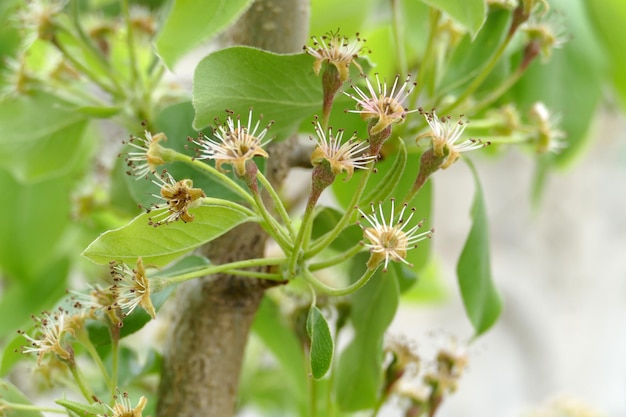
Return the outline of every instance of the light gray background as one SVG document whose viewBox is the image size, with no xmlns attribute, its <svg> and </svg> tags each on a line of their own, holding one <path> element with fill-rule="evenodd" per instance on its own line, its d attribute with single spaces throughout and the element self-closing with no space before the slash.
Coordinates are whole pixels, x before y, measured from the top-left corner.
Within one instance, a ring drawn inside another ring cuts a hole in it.
<svg viewBox="0 0 626 417">
<path fill-rule="evenodd" d="M 445 403 L 438 416 L 482 417 L 487 416 L 507 417 L 520 416 L 556 395 L 567 395 L 587 404 L 607 416 L 626 416 L 626 120 L 608 110 L 599 116 L 591 134 L 594 138 L 587 152 L 566 171 L 553 174 L 549 179 L 541 206 L 534 212 L 528 201 L 533 161 L 516 150 L 496 161 L 475 160 L 482 180 L 490 223 L 493 276 L 504 300 L 504 313 L 493 329 L 469 347 L 469 368 L 461 381 L 457 393 Z M 391 329 L 411 336 L 426 353 L 443 338 L 428 333 L 451 334 L 461 339 L 471 338 L 472 330 L 464 314 L 455 279 L 455 265 L 469 227 L 468 211 L 473 191 L 471 176 L 465 164 L 457 163 L 449 169 L 436 175 L 435 234 L 434 244 L 436 253 L 442 262 L 449 299 L 445 304 L 430 306 L 403 306 Z"/>
</svg>

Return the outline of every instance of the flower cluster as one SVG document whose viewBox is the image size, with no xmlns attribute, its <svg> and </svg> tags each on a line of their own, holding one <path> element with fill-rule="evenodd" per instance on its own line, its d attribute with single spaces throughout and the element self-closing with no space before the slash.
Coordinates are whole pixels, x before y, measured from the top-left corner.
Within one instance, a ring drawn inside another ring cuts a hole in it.
<svg viewBox="0 0 626 417">
<path fill-rule="evenodd" d="M 400 403 L 405 410 L 406 415 L 418 416 L 425 415 L 435 415 L 437 410 L 446 396 L 454 392 L 466 366 L 468 361 L 465 349 L 452 340 L 448 344 L 437 351 L 435 358 L 431 361 L 425 361 L 424 366 L 419 367 L 422 360 L 417 354 L 414 346 L 404 339 L 392 339 L 392 343 L 388 343 L 385 350 L 392 354 L 392 361 L 386 368 L 386 392 L 395 394 L 400 399 Z"/>
<path fill-rule="evenodd" d="M 45 356 L 51 354 L 65 364 L 74 362 L 74 351 L 69 340 L 68 335 L 81 341 L 81 336 L 85 331 L 85 319 L 106 320 L 109 325 L 119 327 L 123 326 L 123 319 L 134 311 L 137 306 L 141 306 L 152 318 L 156 318 L 156 312 L 150 298 L 150 284 L 141 258 L 138 258 L 136 267 L 132 269 L 122 262 L 111 262 L 109 266 L 113 284 L 105 288 L 99 286 L 91 287 L 86 293 L 71 291 L 72 296 L 66 301 L 71 305 L 67 308 L 60 307 L 53 313 L 45 312 L 39 317 L 32 316 L 35 323 L 35 331 L 32 336 L 20 331 L 23 337 L 27 339 L 28 344 L 22 347 L 22 353 L 34 353 L 38 355 L 37 364 L 41 365 Z"/>
<path fill-rule="evenodd" d="M 149 219 L 149 225 L 158 226 L 181 220 L 186 223 L 194 221 L 194 216 L 189 210 L 202 204 L 202 199 L 207 196 L 202 189 L 193 187 L 193 181 L 187 178 L 178 181 L 164 169 L 160 175 L 155 174 L 157 167 L 175 159 L 174 152 L 162 147 L 159 143 L 166 140 L 166 136 L 162 133 L 155 134 L 145 131 L 145 138 L 133 137 L 126 143 L 133 148 L 126 154 L 125 161 L 129 168 L 126 174 L 134 176 L 138 179 L 144 178 L 149 179 L 160 189 L 159 194 L 152 194 L 161 202 L 152 204 L 146 208 L 148 212 L 163 209 Z M 254 124 L 252 110 L 250 109 L 248 122 L 244 124 L 230 112 L 225 123 L 218 126 L 213 132 L 214 140 L 202 134 L 198 139 L 189 139 L 198 146 L 196 159 L 214 159 L 216 167 L 219 171 L 228 172 L 222 168 L 224 164 L 232 165 L 238 177 L 246 177 L 248 168 L 255 168 L 252 158 L 256 156 L 269 157 L 263 148 L 270 140 L 264 138 L 273 122 L 260 130 L 261 117 Z"/>
</svg>

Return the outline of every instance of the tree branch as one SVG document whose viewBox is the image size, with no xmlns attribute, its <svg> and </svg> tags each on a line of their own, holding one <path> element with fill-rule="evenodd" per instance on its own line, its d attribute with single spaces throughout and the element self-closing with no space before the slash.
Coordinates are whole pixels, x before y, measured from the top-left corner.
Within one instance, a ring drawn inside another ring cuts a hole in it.
<svg viewBox="0 0 626 417">
<path fill-rule="evenodd" d="M 181 284 L 177 292 L 165 349 L 157 412 L 158 417 L 228 417 L 234 415 L 241 366 L 250 327 L 265 289 L 278 283 L 274 282 L 222 274 L 218 274 Z M 298 53 L 306 42 L 308 34 L 309 0 L 258 0 L 222 38 L 222 42 L 249 45 L 280 53 Z M 202 252 L 217 264 L 263 256 L 267 236 L 256 224 L 246 224 L 236 228 L 204 248 Z M 289 157 L 293 149 L 294 140 L 271 145 L 266 177 L 276 186 L 283 181 L 289 169 Z"/>
</svg>

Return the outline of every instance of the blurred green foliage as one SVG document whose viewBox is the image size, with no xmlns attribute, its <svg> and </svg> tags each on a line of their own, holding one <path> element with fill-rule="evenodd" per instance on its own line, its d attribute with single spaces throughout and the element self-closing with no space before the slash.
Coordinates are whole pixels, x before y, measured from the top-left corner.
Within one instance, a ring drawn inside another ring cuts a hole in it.
<svg viewBox="0 0 626 417">
<path fill-rule="evenodd" d="M 184 153 L 187 137 L 208 126 L 228 108 L 244 114 L 250 106 L 278 124 L 273 132 L 282 141 L 298 130 L 304 135 L 312 134 L 308 120 L 321 106 L 321 88 L 308 54 L 282 56 L 244 47 L 216 51 L 201 60 L 195 72 L 193 91 L 164 93 L 153 78 L 157 60 L 147 41 L 137 53 L 141 75 L 133 74 L 126 58 L 126 44 L 117 36 L 110 40 L 114 79 L 105 78 L 106 69 L 91 55 L 74 52 L 79 63 L 95 66 L 100 86 L 73 81 L 63 88 L 50 67 L 59 55 L 42 43 L 37 43 L 22 57 L 23 41 L 16 17 L 19 0 L 0 2 L 0 89 L 6 93 L 0 100 L 0 190 L 3 194 L 0 210 L 0 312 L 0 340 L 6 348 L 1 369 L 4 376 L 16 361 L 14 331 L 28 326 L 29 315 L 53 308 L 64 296 L 71 275 L 90 283 L 107 274 L 78 256 L 102 232 L 125 225 L 141 211 L 136 204 L 149 205 L 152 184 L 126 177 L 124 158 L 113 159 L 127 135 L 100 120 L 109 119 L 133 135 L 142 130 L 141 122 L 168 135 L 170 147 Z M 388 80 L 407 71 L 415 73 L 421 95 L 410 104 L 453 109 L 474 119 L 487 119 L 494 109 L 512 103 L 523 120 L 537 101 L 543 101 L 560 119 L 560 128 L 567 134 L 567 146 L 559 153 L 539 156 L 533 197 L 538 200 L 550 170 L 572 166 L 590 145 L 592 123 L 608 94 L 626 107 L 626 40 L 621 31 L 626 18 L 626 3 L 621 0 L 550 0 L 552 10 L 563 25 L 567 42 L 547 59 L 534 59 L 512 88 L 484 106 L 473 107 L 513 76 L 527 54 L 522 33 L 512 39 L 498 56 L 494 51 L 506 40 L 514 12 L 482 0 L 344 0 L 312 0 L 311 36 L 340 29 L 343 35 L 361 34 L 371 52 L 362 66 Z M 323 354 L 314 361 L 313 375 L 320 378 L 329 367 L 336 380 L 317 382 L 320 390 L 336 397 L 341 410 L 357 410 L 374 406 L 380 395 L 383 336 L 397 308 L 401 292 L 420 302 L 444 298 L 428 242 L 407 256 L 412 266 L 394 265 L 385 276 L 379 271 L 371 284 L 351 297 L 353 337 L 333 367 Z M 281 315 L 276 300 L 264 299 L 253 330 L 277 361 L 276 370 L 245 371 L 241 398 L 269 411 L 281 400 L 294 415 L 302 412 L 306 394 L 302 342 Z M 190 229 L 198 233 L 180 238 L 158 229 L 135 230 L 131 225 L 105 235 L 85 252 L 87 257 L 100 262 L 145 254 L 142 250 L 149 247 L 154 263 L 165 263 L 253 217 L 242 211 L 236 217 L 225 215 L 216 223 L 215 211 L 196 212 L 200 220 Z M 139 1 L 161 14 L 164 28 L 156 38 L 157 53 L 171 69 L 187 53 L 217 35 L 241 14 L 251 1 L 216 2 L 202 14 L 196 1 Z M 472 215 L 474 224 L 458 266 L 461 293 L 477 335 L 486 330 L 500 314 L 500 303 L 489 272 L 487 228 L 481 190 L 478 181 Z M 397 127 L 401 145 L 389 143 L 365 194 L 377 200 L 408 193 L 419 170 L 422 147 L 412 145 L 426 123 L 413 120 Z M 196 185 L 210 190 L 214 198 L 233 199 L 233 192 L 189 167 L 174 162 L 166 167 L 173 174 L 193 178 Z M 342 95 L 336 100 L 331 123 L 364 136 L 366 129 L 359 117 L 343 111 L 355 104 Z M 134 351 L 124 350 L 125 382 L 158 372 L 158 354 L 140 365 Z M 329 348 L 328 339 L 341 330 L 315 307 L 309 330 L 324 337 L 313 340 L 316 352 Z M 412 201 L 418 218 L 431 219 L 434 187 L 430 181 Z M 121 10 L 117 0 L 84 2 L 78 11 L 117 18 Z M 23 95 L 12 92 L 11 75 L 23 63 L 32 67 L 34 83 Z M 313 239 L 329 231 L 342 215 L 338 209 L 325 208 L 316 213 Z M 356 172 L 350 183 L 337 180 L 332 189 L 340 205 L 347 209 L 351 188 L 363 173 Z M 341 253 L 362 233 L 353 224 L 330 247 L 328 252 Z M 466 102 L 454 103 L 495 56 L 494 66 Z M 429 43 L 428 34 L 441 16 L 451 16 L 450 31 Z M 23 402 L 22 394 L 11 385 L 1 381 L 3 396 Z M 268 389 L 281 382 L 280 372 L 284 373 L 290 395 Z M 138 236 L 146 241 L 136 253 L 124 246 Z M 359 255 L 347 275 L 352 276 L 366 261 Z M 132 329 L 142 328 L 148 317 L 143 315 Z M 219 229 L 198 232 L 203 222 Z M 246 377 L 268 382 L 256 387 Z M 477 259 L 482 275 L 474 275 Z M 169 231 L 176 231 L 185 224 L 175 224 Z M 104 330 L 92 329 L 101 339 Z M 494 143 L 494 155 L 502 150 Z"/>
</svg>

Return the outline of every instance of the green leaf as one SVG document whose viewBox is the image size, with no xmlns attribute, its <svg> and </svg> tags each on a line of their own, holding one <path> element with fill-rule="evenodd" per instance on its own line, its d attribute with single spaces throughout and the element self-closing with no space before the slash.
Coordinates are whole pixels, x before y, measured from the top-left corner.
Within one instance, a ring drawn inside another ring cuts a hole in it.
<svg viewBox="0 0 626 417">
<path fill-rule="evenodd" d="M 502 310 L 502 302 L 492 281 L 489 248 L 488 224 L 485 205 L 482 190 L 477 172 L 469 160 L 465 159 L 474 176 L 475 184 L 475 194 L 471 212 L 472 226 L 464 246 L 457 265 L 457 275 L 463 301 L 467 315 L 475 330 L 475 335 L 479 336 L 489 329 L 496 321 Z"/>
<path fill-rule="evenodd" d="M 119 361 L 118 386 L 126 386 L 130 385 L 134 378 L 140 373 L 142 368 L 139 357 L 138 350 L 132 348 L 128 346 L 120 346 L 118 356 L 119 354 Z"/>
<path fill-rule="evenodd" d="M 14 365 L 24 359 L 24 355 L 21 351 L 21 347 L 26 343 L 26 340 L 22 334 L 13 333 L 14 337 L 7 342 L 7 338 L 2 342 L 6 344 L 3 346 L 2 359 L 0 365 L 0 376 L 6 376 L 8 372 L 10 372 Z M 6 293 L 2 296 L 5 297 Z"/>
<path fill-rule="evenodd" d="M 139 378 L 150 375 L 160 375 L 162 367 L 163 359 L 162 355 L 155 348 L 150 348 L 145 356 L 145 359 L 141 368 L 135 376 L 137 378 Z"/>
<path fill-rule="evenodd" d="M 306 407 L 299 412 L 296 404 L 294 404 L 294 399 L 285 393 L 285 375 L 279 370 L 272 368 L 268 369 L 266 363 L 261 363 L 256 367 L 251 370 L 250 381 L 245 381 L 245 388 L 241 385 L 244 381 L 241 381 L 238 393 L 237 405 L 243 409 L 252 409 L 257 413 L 253 415 L 272 416 L 289 416 L 306 415 Z"/>
<path fill-rule="evenodd" d="M 233 47 L 210 54 L 199 63 L 194 74 L 193 95 L 193 102 L 196 112 L 194 127 L 198 130 L 209 125 L 217 117 L 223 118 L 225 109 L 230 109 L 246 120 L 250 107 L 254 107 L 254 118 L 262 114 L 266 121 L 274 120 L 276 124 L 270 131 L 271 136 L 275 135 L 277 140 L 284 140 L 292 134 L 303 119 L 312 117 L 315 112 L 321 111 L 322 99 L 321 80 L 313 73 L 313 58 L 307 54 L 287 55 L 279 55 L 248 47 Z"/>
<path fill-rule="evenodd" d="M 486 20 L 485 25 L 477 36 L 473 39 L 469 36 L 464 36 L 458 46 L 454 49 L 445 69 L 445 73 L 443 77 L 439 77 L 438 81 L 438 85 L 446 89 L 454 88 L 458 89 L 472 81 L 493 55 L 498 47 L 504 40 L 509 30 L 512 13 L 506 10 L 496 9 L 489 13 L 489 18 Z M 483 86 L 490 84 L 486 80 Z"/>
<path fill-rule="evenodd" d="M 252 326 L 252 330 L 263 342 L 280 364 L 286 374 L 287 383 L 284 385 L 291 395 L 295 397 L 297 401 L 305 401 L 307 384 L 304 366 L 304 356 L 302 346 L 296 335 L 290 327 L 286 325 L 280 314 L 280 307 L 269 297 L 265 296 L 262 301 Z"/>
<path fill-rule="evenodd" d="M 11 320 L 0 320 L 0 338 L 12 333 L 24 326 L 28 326 L 29 320 L 32 314 L 52 308 L 65 294 L 67 276 L 70 265 L 68 258 L 63 258 L 57 261 L 46 265 L 46 269 L 36 276 L 31 276 L 32 280 L 23 280 L 8 281 L 0 300 L 0 317 L 11 317 Z"/>
<path fill-rule="evenodd" d="M 134 263 L 138 257 L 142 257 L 145 264 L 150 265 L 162 266 L 181 256 L 197 247 L 218 237 L 240 224 L 250 221 L 258 221 L 258 219 L 250 215 L 250 211 L 240 206 L 227 202 L 221 203 L 215 198 L 213 202 L 190 210 L 191 214 L 195 216 L 195 221 L 188 223 L 179 221 L 157 227 L 148 225 L 149 219 L 159 214 L 160 210 L 141 214 L 124 227 L 106 232 L 99 237 L 86 248 L 83 255 L 96 263 L 104 264 L 114 260 L 124 261 L 129 264 Z"/>
<path fill-rule="evenodd" d="M 6 58 L 15 56 L 21 43 L 20 35 L 20 31 L 15 21 L 16 9 L 22 3 L 17 0 L 7 0 L 0 3 L 0 56 L 6 57 Z M 0 88 L 4 88 L 10 82 L 6 76 L 0 78 Z M 0 71 L 4 72 L 7 65 L 8 59 L 3 59 L 0 63 Z"/>
<path fill-rule="evenodd" d="M 4 379 L 0 379 L 0 398 L 8 402 L 26 405 L 32 405 L 31 401 L 16 387 L 12 384 Z M 13 410 L 10 408 L 2 408 L 3 417 L 44 417 L 42 413 L 38 411 Z"/>
<path fill-rule="evenodd" d="M 368 57 L 371 61 L 376 63 L 375 72 L 389 80 L 393 79 L 398 73 L 406 70 L 399 67 L 398 56 L 394 31 L 395 24 L 391 21 L 391 10 L 385 19 L 379 13 L 360 30 L 362 37 L 367 40 Z M 400 22 L 403 44 L 406 56 L 406 60 L 411 66 L 420 61 L 426 45 L 428 29 L 429 7 L 420 1 L 410 0 L 398 2 Z M 393 8 L 392 3 L 386 3 L 384 7 Z M 333 4 L 344 4 L 348 2 L 335 2 Z M 360 4 L 354 9 L 361 9 Z M 344 25 L 339 25 L 343 31 Z M 352 77 L 353 81 L 358 78 Z"/>
<path fill-rule="evenodd" d="M 83 106 L 76 109 L 76 111 L 91 117 L 96 118 L 110 118 L 118 114 L 124 110 L 124 107 L 112 106 Z"/>
<path fill-rule="evenodd" d="M 311 341 L 310 352 L 310 363 L 312 374 L 315 379 L 321 379 L 328 371 L 332 362 L 334 347 L 333 341 L 328 324 L 322 313 L 316 306 L 312 306 L 307 317 L 306 329 Z"/>
<path fill-rule="evenodd" d="M 352 295 L 352 308 L 351 319 L 355 334 L 354 337 L 340 355 L 336 372 L 336 382 L 334 386 L 335 396 L 341 409 L 348 411 L 354 411 L 374 407 L 380 394 L 382 378 L 383 347 L 384 335 L 394 316 L 398 306 L 399 293 L 398 280 L 395 274 L 395 268 L 389 268 L 388 272 L 384 274 L 380 268 L 371 279 L 367 285 Z M 369 254 L 361 253 L 354 258 L 354 266 L 352 270 L 356 276 L 358 271 L 363 269 Z"/>
<path fill-rule="evenodd" d="M 329 207 L 324 207 L 323 209 L 316 213 L 313 225 L 311 237 L 317 239 L 333 229 L 341 218 L 343 213 L 336 209 Z M 363 235 L 362 230 L 355 224 L 345 228 L 330 245 L 331 248 L 338 251 L 346 251 L 359 243 Z"/>
<path fill-rule="evenodd" d="M 137 205 L 141 203 L 137 196 L 138 193 L 133 192 L 137 186 L 129 181 L 130 176 L 126 173 L 129 169 L 123 158 L 123 153 L 128 151 L 121 151 L 119 158 L 115 161 L 109 177 L 110 181 L 110 194 L 109 198 L 111 206 L 118 212 L 129 217 L 135 216 L 140 210 Z M 154 184 L 150 183 L 152 186 L 148 195 L 155 191 Z M 147 186 L 143 185 L 143 189 L 147 191 Z M 133 182 L 142 182 L 136 180 L 132 179 Z M 155 201 L 151 200 L 148 205 Z M 146 193 L 141 197 L 145 198 Z"/>
<path fill-rule="evenodd" d="M 68 173 L 79 162 L 87 145 L 84 134 L 88 124 L 86 116 L 63 107 L 63 103 L 55 96 L 40 93 L 11 99 L 0 100 L 0 124 L 3 128 L 3 133 L 0 137 L 0 164 L 21 182 L 38 181 Z"/>
<path fill-rule="evenodd" d="M 394 191 L 402 185 L 406 185 L 406 192 L 416 177 L 411 178 L 411 175 L 403 175 L 407 165 L 408 157 L 405 145 L 403 141 L 399 140 L 398 149 L 393 153 L 397 154 L 394 159 L 389 154 L 383 159 L 377 162 L 375 166 L 376 173 L 370 176 L 359 205 L 366 205 L 377 202 L 390 197 Z M 332 186 L 334 194 L 340 204 L 346 208 L 352 198 L 355 186 L 360 182 L 360 176 L 364 174 L 361 170 L 357 170 L 349 181 L 335 181 Z M 418 171 L 414 170 L 415 177 Z M 417 161 L 419 164 L 419 156 L 417 156 Z M 414 166 L 410 162 L 409 166 Z"/>
<path fill-rule="evenodd" d="M 616 92 L 620 99 L 624 110 L 626 110 L 626 73 L 623 69 L 626 68 L 626 56 L 623 51 L 626 51 L 626 37 L 623 36 L 624 26 L 624 22 L 626 22 L 626 4 L 621 0 L 607 0 L 600 2 L 593 0 L 586 0 L 585 4 L 587 12 L 586 14 L 591 20 L 595 30 L 609 54 L 609 58 L 611 62 L 611 71 Z"/>
<path fill-rule="evenodd" d="M 370 60 L 375 63 L 375 72 L 387 80 L 393 80 L 400 70 L 397 58 L 396 46 L 393 28 L 389 21 L 377 21 L 377 25 L 370 25 L 366 28 L 367 32 L 362 35 L 367 40 L 366 47 L 372 52 L 367 55 Z M 360 78 L 352 78 L 355 82 Z M 362 119 L 358 120 L 363 124 Z"/>
<path fill-rule="evenodd" d="M 475 37 L 481 28 L 486 18 L 487 7 L 485 0 L 423 0 L 421 1 L 448 14 L 458 23 L 464 27 Z"/>
<path fill-rule="evenodd" d="M 238 18 L 251 4 L 253 0 L 216 0 L 208 1 L 186 0 L 176 0 L 163 28 L 159 34 L 156 43 L 158 53 L 169 68 L 173 68 L 176 63 L 182 56 L 210 39 L 226 28 Z"/>
<path fill-rule="evenodd" d="M 302 416 L 307 415 L 308 403 L 303 396 L 296 397 L 292 391 L 293 385 L 289 379 L 289 373 L 297 370 L 299 378 L 306 384 L 304 362 L 297 363 L 295 370 L 285 370 L 280 361 L 267 361 L 267 350 L 258 335 L 253 333 L 247 342 L 245 355 L 239 382 L 237 403 L 239 409 L 249 409 L 253 408 L 258 415 L 267 416 Z M 287 330 L 291 336 L 295 337 L 292 331 Z M 280 333 L 274 329 L 274 335 Z M 303 347 L 297 346 L 301 352 Z"/>
<path fill-rule="evenodd" d="M 107 412 L 107 408 L 103 404 L 99 403 L 86 404 L 64 399 L 59 399 L 54 401 L 68 410 L 73 412 L 80 416 L 89 417 L 96 417 L 102 415 Z"/>
<path fill-rule="evenodd" d="M 425 52 L 428 37 L 423 35 L 428 32 L 429 22 L 429 9 L 427 5 L 420 1 L 404 1 L 400 3 L 401 9 L 401 16 L 403 23 L 405 34 L 405 47 L 407 50 L 407 58 L 408 62 L 413 62 L 418 60 Z"/>
<path fill-rule="evenodd" d="M 402 300 L 406 302 L 414 304 L 439 303 L 446 301 L 449 297 L 448 290 L 442 278 L 441 263 L 432 258 L 420 272 L 418 278 L 418 285 L 414 285 L 402 293 Z"/>
<path fill-rule="evenodd" d="M 356 32 L 361 32 L 367 28 L 364 23 L 378 4 L 373 0 L 345 0 L 341 1 L 333 0 L 316 0 L 311 2 L 311 25 L 310 30 L 312 36 L 320 37 L 329 31 L 334 31 L 340 28 L 342 35 L 350 37 L 352 39 Z"/>
<path fill-rule="evenodd" d="M 433 220 L 433 179 L 426 182 L 415 198 L 411 201 L 411 205 L 416 209 L 413 221 L 418 222 L 424 219 L 423 231 L 427 230 L 433 227 L 435 224 Z M 431 240 L 427 239 L 419 243 L 417 248 L 407 252 L 406 260 L 413 265 L 413 270 L 419 273 L 429 262 L 431 254 Z M 410 155 L 409 164 L 412 162 L 417 163 L 414 158 L 414 155 Z M 420 281 L 418 279 L 418 287 Z"/>
<path fill-rule="evenodd" d="M 394 269 L 394 272 L 398 278 L 398 282 L 400 294 L 404 293 L 412 288 L 418 280 L 418 276 L 416 272 L 407 265 L 403 263 L 399 263 L 393 262 L 389 267 Z"/>
<path fill-rule="evenodd" d="M 21 184 L 5 171 L 0 170 L 0 189 L 5 197 L 0 207 L 0 218 L 4 219 L 0 228 L 0 265 L 9 279 L 33 281 L 42 276 L 48 268 L 62 256 L 65 249 L 61 243 L 70 221 L 71 202 L 69 196 L 73 183 L 72 179 L 64 177 L 27 184 Z"/>
<path fill-rule="evenodd" d="M 398 140 L 398 149 L 396 152 L 397 156 L 392 166 L 388 169 L 386 174 L 373 188 L 363 195 L 362 202 L 368 203 L 385 200 L 390 197 L 398 185 L 402 177 L 407 164 L 408 157 L 406 147 L 403 140 Z"/>
</svg>

